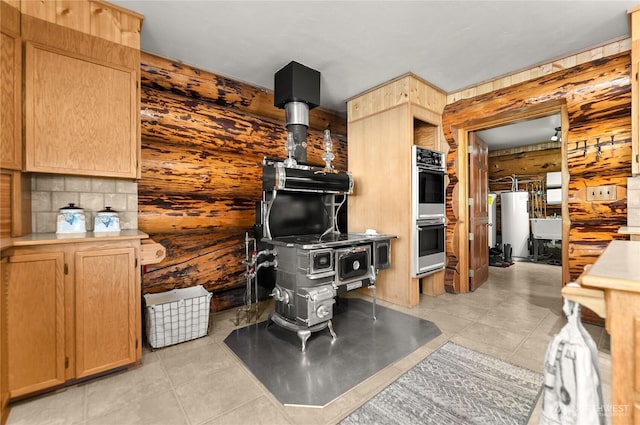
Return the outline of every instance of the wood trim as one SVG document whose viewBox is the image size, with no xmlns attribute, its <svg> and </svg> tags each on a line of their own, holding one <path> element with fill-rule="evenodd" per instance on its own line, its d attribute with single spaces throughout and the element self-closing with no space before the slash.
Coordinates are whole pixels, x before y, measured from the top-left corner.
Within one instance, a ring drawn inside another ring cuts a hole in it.
<svg viewBox="0 0 640 425">
<path fill-rule="evenodd" d="M 562 284 L 564 285 L 571 281 L 570 272 L 569 255 L 571 220 L 568 203 L 570 176 L 568 164 L 568 158 L 567 143 L 561 143 L 561 180 L 562 178 L 561 193 L 562 198 L 561 205 L 562 227 L 562 235 L 563 239 L 561 255 L 562 257 Z M 566 141 L 570 140 L 568 135 L 570 123 L 566 101 L 560 105 L 561 123 L 561 140 Z"/>
<path fill-rule="evenodd" d="M 22 15 L 21 32 L 23 41 L 28 41 L 64 51 L 66 55 L 78 55 L 84 58 L 91 59 L 104 63 L 116 65 L 135 70 L 139 74 L 140 64 L 140 50 L 77 31 L 27 15 Z"/>
<path fill-rule="evenodd" d="M 469 291 L 469 259 L 468 254 L 469 236 L 469 227 L 468 158 L 469 132 L 510 124 L 514 122 L 539 118 L 557 113 L 561 113 L 563 140 L 567 140 L 569 122 L 565 99 L 547 101 L 534 106 L 520 108 L 516 110 L 487 117 L 470 120 L 462 124 L 456 129 L 451 132 L 458 135 L 457 161 L 458 165 L 458 205 L 459 217 L 457 230 L 459 241 L 459 262 L 460 284 L 458 289 L 462 293 Z M 563 181 L 562 185 L 563 225 L 563 240 L 568 241 L 570 224 L 567 202 L 568 196 L 568 181 L 569 177 L 565 144 L 562 144 L 562 159 Z M 569 269 L 568 268 L 568 244 L 564 243 L 562 252 L 563 283 L 568 282 Z"/>
<path fill-rule="evenodd" d="M 13 170 L 0 169 L 0 173 L 3 182 L 1 195 L 3 213 L 2 211 L 3 221 L 1 234 L 5 237 L 19 237 L 31 233 L 32 228 L 31 207 L 31 188 L 30 175 Z"/>
<path fill-rule="evenodd" d="M 0 425 L 5 425 L 9 414 L 9 409 L 8 404 L 9 400 L 8 379 L 8 361 L 7 357 L 8 353 L 7 340 L 7 304 L 8 282 L 5 276 L 8 264 L 8 258 L 3 256 L 0 262 Z"/>
<path fill-rule="evenodd" d="M 2 88 L 1 109 L 2 126 L 0 133 L 2 147 L 0 153 L 0 166 L 11 169 L 20 170 L 22 165 L 22 51 L 20 33 L 21 16 L 19 10 L 3 2 L 0 5 L 0 28 L 3 40 L 0 44 L 2 51 L 2 69 L 0 73 Z"/>
<path fill-rule="evenodd" d="M 143 15 L 120 6 L 100 0 L 76 0 L 72 1 L 50 0 L 43 1 L 23 0 L 19 6 L 23 15 L 44 21 L 85 34 L 90 35 L 122 45 L 139 49 Z"/>
<path fill-rule="evenodd" d="M 629 11 L 629 20 L 631 36 L 631 79 L 632 117 L 631 122 L 633 154 L 631 161 L 633 175 L 640 173 L 640 84 L 638 80 L 638 76 L 640 69 L 640 14 L 637 7 Z"/>
<path fill-rule="evenodd" d="M 460 100 L 471 98 L 515 85 L 579 65 L 601 58 L 613 55 L 631 50 L 631 38 L 622 38 L 574 54 L 512 73 L 468 87 L 447 94 L 447 104 L 454 103 Z"/>
</svg>

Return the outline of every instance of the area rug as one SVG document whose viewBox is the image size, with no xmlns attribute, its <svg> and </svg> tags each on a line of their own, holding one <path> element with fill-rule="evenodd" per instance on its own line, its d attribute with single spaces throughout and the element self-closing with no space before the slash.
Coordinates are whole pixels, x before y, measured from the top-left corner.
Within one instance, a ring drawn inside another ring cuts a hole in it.
<svg viewBox="0 0 640 425">
<path fill-rule="evenodd" d="M 406 356 L 440 334 L 439 328 L 431 322 L 378 305 L 376 311 L 377 320 L 372 319 L 372 303 L 361 299 L 345 298 L 339 300 L 334 309 L 333 325 L 337 338 L 333 344 L 328 329 L 313 333 L 307 342 L 306 352 L 302 352 L 300 341 L 295 333 L 273 324 L 267 327 L 267 321 L 234 330 L 225 340 L 226 344 L 266 388 L 283 404 L 322 407 L 390 364 Z"/>
<path fill-rule="evenodd" d="M 398 425 L 433 424 L 483 425 L 488 424 L 526 424 L 537 401 L 542 387 L 543 375 L 453 343 L 447 342 L 343 420 L 341 425 L 362 424 Z"/>
</svg>

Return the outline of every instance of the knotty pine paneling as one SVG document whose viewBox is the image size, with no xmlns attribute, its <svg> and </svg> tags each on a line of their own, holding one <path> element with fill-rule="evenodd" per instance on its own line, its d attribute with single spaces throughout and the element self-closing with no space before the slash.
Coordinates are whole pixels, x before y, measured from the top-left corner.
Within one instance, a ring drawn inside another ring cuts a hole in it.
<svg viewBox="0 0 640 425">
<path fill-rule="evenodd" d="M 153 293 L 200 284 L 213 293 L 212 310 L 219 311 L 242 304 L 246 279 L 244 275 L 245 233 L 251 232 L 255 219 L 255 206 L 261 199 L 262 158 L 266 156 L 284 159 L 287 130 L 284 125 L 284 113 L 273 106 L 273 96 L 271 92 L 143 52 L 141 56 L 141 162 L 142 175 L 138 184 L 139 228 L 167 248 L 167 258 L 159 264 L 147 266 L 143 281 L 144 293 Z M 337 169 L 347 170 L 346 119 L 328 111 L 315 109 L 310 112 L 307 155 L 309 163 L 322 163 L 324 127 L 331 128 L 336 160 L 333 164 Z"/>
<path fill-rule="evenodd" d="M 140 43 L 140 33 L 142 26 L 143 16 L 125 8 L 100 0 L 48 0 L 44 1 L 24 0 L 20 2 L 21 12 L 26 15 L 84 33 L 88 34 L 132 48 L 139 49 Z"/>
<path fill-rule="evenodd" d="M 520 83 L 448 104 L 443 112 L 443 131 L 451 148 L 447 157 L 448 171 L 451 180 L 447 192 L 448 201 L 456 200 L 458 190 L 457 129 L 478 118 L 503 116 L 552 101 L 564 101 L 568 112 L 569 124 L 567 146 L 569 178 L 569 209 L 572 222 L 569 241 L 562 241 L 569 244 L 569 264 L 562 265 L 569 268 L 571 278 L 575 279 L 582 271 L 583 265 L 592 264 L 611 239 L 618 238 L 616 231 L 618 227 L 626 224 L 626 195 L 625 178 L 631 175 L 630 142 L 623 141 L 631 135 L 631 85 L 630 76 L 631 64 L 629 52 L 601 58 Z M 462 248 L 451 242 L 447 247 L 447 275 L 445 280 L 448 291 L 456 292 L 460 290 L 458 257 Z M 619 199 L 611 202 L 587 202 L 582 190 L 588 186 L 606 184 L 619 184 Z M 596 159 L 595 139 L 601 136 L 601 142 L 609 140 L 612 134 L 617 141 L 613 152 L 605 143 L 600 159 Z M 452 202 L 447 202 L 447 216 L 450 220 L 448 231 L 456 226 L 458 219 L 453 209 L 458 207 Z M 586 155 L 575 147 L 576 141 L 588 139 L 588 147 Z"/>
</svg>

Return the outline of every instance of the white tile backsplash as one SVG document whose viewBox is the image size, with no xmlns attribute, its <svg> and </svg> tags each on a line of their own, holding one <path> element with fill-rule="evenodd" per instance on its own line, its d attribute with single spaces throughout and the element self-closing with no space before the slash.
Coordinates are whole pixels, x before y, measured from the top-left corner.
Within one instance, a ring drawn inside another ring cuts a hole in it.
<svg viewBox="0 0 640 425">
<path fill-rule="evenodd" d="M 74 205 L 81 208 L 80 197 L 78 192 L 71 192 L 64 191 L 60 192 L 51 192 L 51 207 L 50 212 L 57 212 L 61 208 L 67 206 L 71 203 L 76 204 Z"/>
<path fill-rule="evenodd" d="M 51 198 L 52 200 L 51 192 L 43 191 L 31 191 L 31 207 L 33 212 L 52 212 L 52 207 Z"/>
<path fill-rule="evenodd" d="M 36 175 L 34 176 L 36 183 L 35 187 L 37 191 L 64 191 L 65 183 L 64 176 L 56 175 Z"/>
<path fill-rule="evenodd" d="M 627 211 L 628 212 L 627 225 L 631 227 L 640 227 L 640 208 L 628 208 Z"/>
<path fill-rule="evenodd" d="M 96 212 L 104 209 L 105 203 L 105 193 L 92 193 L 80 193 L 80 203 L 79 205 L 87 211 L 92 211 Z"/>
<path fill-rule="evenodd" d="M 73 176 L 66 176 L 65 179 L 65 191 L 74 192 L 87 192 L 91 191 L 91 181 L 85 177 Z"/>
<path fill-rule="evenodd" d="M 123 211 L 127 211 L 127 194 L 122 194 L 118 193 L 118 194 L 109 193 L 104 195 L 104 207 L 109 206 L 113 210 L 118 212 Z"/>
<path fill-rule="evenodd" d="M 114 190 L 118 193 L 122 193 L 137 194 L 138 192 L 138 186 L 136 181 L 121 180 L 117 180 L 116 183 L 116 190 Z"/>
<path fill-rule="evenodd" d="M 640 176 L 635 176 L 637 177 L 629 177 L 627 180 L 627 189 L 635 189 L 640 190 Z"/>
<path fill-rule="evenodd" d="M 91 178 L 91 192 L 112 193 L 116 193 L 116 183 L 114 179 L 102 178 Z"/>
<path fill-rule="evenodd" d="M 112 178 L 54 175 L 42 174 L 33 174 L 31 183 L 32 191 L 31 195 L 32 209 L 32 231 L 37 233 L 48 232 L 55 232 L 57 216 L 60 208 L 72 203 L 85 210 L 87 230 L 92 232 L 94 217 L 98 211 L 103 210 L 106 205 L 119 212 L 121 229 L 138 229 L 137 181 L 124 180 Z"/>
</svg>

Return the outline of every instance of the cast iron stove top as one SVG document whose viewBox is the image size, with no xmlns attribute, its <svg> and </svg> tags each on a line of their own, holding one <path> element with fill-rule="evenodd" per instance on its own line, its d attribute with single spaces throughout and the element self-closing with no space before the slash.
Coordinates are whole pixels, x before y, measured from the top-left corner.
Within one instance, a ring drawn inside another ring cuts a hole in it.
<svg viewBox="0 0 640 425">
<path fill-rule="evenodd" d="M 396 235 L 357 233 L 331 233 L 324 235 L 314 234 L 283 236 L 264 240 L 274 245 L 285 246 L 296 246 L 303 249 L 313 249 L 346 246 L 366 242 L 396 238 Z"/>
</svg>

